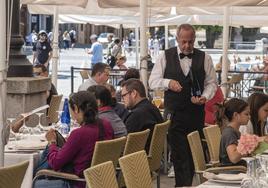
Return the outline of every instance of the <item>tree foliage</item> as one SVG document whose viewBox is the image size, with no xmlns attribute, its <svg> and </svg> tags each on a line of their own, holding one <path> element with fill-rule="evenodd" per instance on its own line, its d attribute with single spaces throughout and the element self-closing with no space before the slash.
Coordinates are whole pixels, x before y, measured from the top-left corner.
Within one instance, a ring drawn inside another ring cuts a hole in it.
<svg viewBox="0 0 268 188">
<path fill-rule="evenodd" d="M 197 30 L 204 29 L 206 30 L 206 40 L 205 44 L 207 48 L 212 48 L 214 47 L 214 43 L 217 38 L 218 40 L 219 35 L 222 33 L 223 29 L 223 27 L 221 26 L 202 25 L 196 25 L 193 27 Z"/>
</svg>

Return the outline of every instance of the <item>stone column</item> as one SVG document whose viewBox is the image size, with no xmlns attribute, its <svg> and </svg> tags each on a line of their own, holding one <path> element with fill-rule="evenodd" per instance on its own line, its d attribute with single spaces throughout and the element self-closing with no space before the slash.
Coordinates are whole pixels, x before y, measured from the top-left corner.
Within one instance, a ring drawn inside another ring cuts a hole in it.
<svg viewBox="0 0 268 188">
<path fill-rule="evenodd" d="M 12 25 L 11 34 L 10 49 L 9 62 L 9 66 L 7 76 L 10 77 L 32 77 L 32 65 L 29 61 L 26 56 L 22 51 L 22 47 L 24 43 L 24 39 L 22 37 L 20 33 L 20 0 L 13 0 L 13 7 L 11 7 L 12 11 Z M 7 4 L 10 1 L 6 0 Z"/>
<path fill-rule="evenodd" d="M 46 99 L 47 95 L 46 94 L 47 90 L 49 90 L 51 86 L 51 82 L 50 78 L 44 77 L 20 77 L 20 79 L 14 77 L 12 78 L 7 78 L 7 101 L 8 101 L 6 105 L 6 116 L 9 118 L 18 117 L 19 114 L 27 112 L 44 105 L 46 104 Z M 33 126 L 37 125 L 38 121 L 38 117 L 37 116 L 33 116 L 26 122 L 27 126 Z"/>
</svg>

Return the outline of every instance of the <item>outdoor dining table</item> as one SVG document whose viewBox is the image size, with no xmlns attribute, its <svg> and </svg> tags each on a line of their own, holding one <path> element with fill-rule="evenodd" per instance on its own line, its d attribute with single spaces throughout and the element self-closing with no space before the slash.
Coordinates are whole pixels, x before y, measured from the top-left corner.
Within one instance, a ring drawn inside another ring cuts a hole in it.
<svg viewBox="0 0 268 188">
<path fill-rule="evenodd" d="M 34 168 L 37 166 L 38 160 L 40 156 L 40 152 L 26 153 L 11 153 L 5 152 L 4 157 L 4 164 L 5 168 L 7 166 L 14 165 L 21 162 L 28 160 L 29 161 L 29 165 L 26 172 L 22 183 L 21 188 L 29 188 L 32 186 L 32 182 L 33 178 Z"/>
<path fill-rule="evenodd" d="M 4 159 L 4 164 L 5 168 L 7 166 L 14 165 L 27 160 L 29 161 L 29 165 L 26 172 L 22 183 L 21 188 L 28 188 L 32 187 L 32 183 L 34 172 L 34 170 L 37 165 L 42 152 L 42 148 L 46 145 L 46 141 L 43 140 L 44 135 L 28 135 L 27 138 L 15 141 L 16 140 L 9 141 L 5 148 Z M 18 146 L 16 149 L 16 145 Z"/>
<path fill-rule="evenodd" d="M 224 183 L 220 183 L 209 181 L 207 181 L 197 186 L 196 188 L 236 188 L 240 187 L 240 184 L 236 184 Z"/>
</svg>

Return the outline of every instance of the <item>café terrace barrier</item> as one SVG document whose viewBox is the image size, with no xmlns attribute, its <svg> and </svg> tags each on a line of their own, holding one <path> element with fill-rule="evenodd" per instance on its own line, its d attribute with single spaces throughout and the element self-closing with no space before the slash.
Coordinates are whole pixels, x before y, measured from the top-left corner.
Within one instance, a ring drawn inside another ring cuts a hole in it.
<svg viewBox="0 0 268 188">
<path fill-rule="evenodd" d="M 228 79 L 227 83 L 222 83 L 221 80 L 221 71 L 216 71 L 217 75 L 218 83 L 219 85 L 223 85 L 226 84 L 227 86 L 228 97 L 233 97 L 246 98 L 253 92 L 261 92 L 268 93 L 268 72 L 261 72 L 245 71 L 241 71 L 231 70 L 233 71 L 228 71 Z M 80 73 L 81 77 L 83 81 L 87 79 L 90 75 L 92 69 L 88 68 L 79 68 L 71 66 L 71 90 L 72 94 L 74 91 L 74 73 Z M 109 83 L 115 86 L 117 86 L 126 71 L 127 70 L 120 70 L 116 69 L 115 71 L 113 68 L 110 72 L 109 81 Z M 149 76 L 150 72 L 148 72 Z"/>
<path fill-rule="evenodd" d="M 92 68 L 81 68 L 73 67 L 72 65 L 71 70 L 71 93 L 75 92 L 74 91 L 74 73 L 80 73 L 83 82 L 84 81 L 91 75 Z M 109 83 L 115 86 L 117 86 L 121 80 L 122 80 L 124 75 L 127 70 L 120 69 L 122 70 L 116 69 L 111 69 L 110 72 L 109 79 Z"/>
</svg>

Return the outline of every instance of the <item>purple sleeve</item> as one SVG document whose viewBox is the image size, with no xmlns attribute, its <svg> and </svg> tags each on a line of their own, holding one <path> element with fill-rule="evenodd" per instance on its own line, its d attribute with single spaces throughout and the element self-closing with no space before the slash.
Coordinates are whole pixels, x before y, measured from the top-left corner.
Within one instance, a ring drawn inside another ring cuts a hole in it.
<svg viewBox="0 0 268 188">
<path fill-rule="evenodd" d="M 48 162 L 50 167 L 55 170 L 59 170 L 65 165 L 71 162 L 73 159 L 75 155 L 80 149 L 80 146 L 83 144 L 80 143 L 79 134 L 77 131 L 73 131 L 70 135 L 67 141 L 61 149 L 58 149 L 56 145 L 54 144 L 50 145 L 49 147 Z"/>
</svg>

